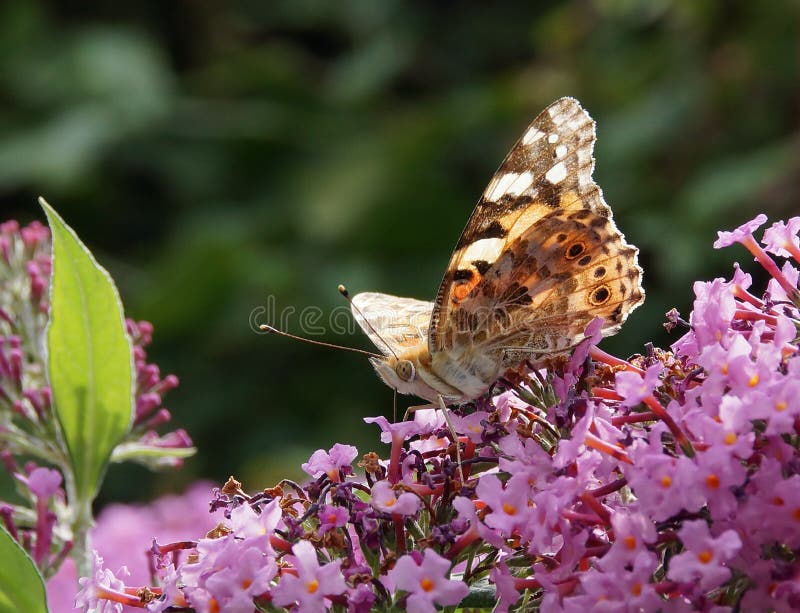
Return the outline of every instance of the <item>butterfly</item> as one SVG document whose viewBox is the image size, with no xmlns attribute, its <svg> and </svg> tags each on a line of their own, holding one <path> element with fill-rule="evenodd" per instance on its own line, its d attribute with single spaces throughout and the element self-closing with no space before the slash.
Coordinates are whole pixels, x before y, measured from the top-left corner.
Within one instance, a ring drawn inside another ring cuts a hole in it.
<svg viewBox="0 0 800 613">
<path fill-rule="evenodd" d="M 434 402 L 464 403 L 485 394 L 502 374 L 525 363 L 540 364 L 567 352 L 585 338 L 585 327 L 596 317 L 603 318 L 602 335 L 616 334 L 629 314 L 644 301 L 637 248 L 627 243 L 612 219 L 612 212 L 592 178 L 595 123 L 575 98 L 564 97 L 551 104 L 533 120 L 491 179 L 461 235 L 433 302 L 370 292 L 354 295 L 351 302 L 354 318 L 384 356 L 369 358 L 380 378 L 395 390 Z"/>
</svg>

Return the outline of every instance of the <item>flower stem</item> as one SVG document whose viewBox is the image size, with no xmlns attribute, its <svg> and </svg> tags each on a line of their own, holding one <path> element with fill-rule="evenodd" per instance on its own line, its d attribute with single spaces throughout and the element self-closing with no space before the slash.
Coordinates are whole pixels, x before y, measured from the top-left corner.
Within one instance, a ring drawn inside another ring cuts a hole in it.
<svg viewBox="0 0 800 613">
<path fill-rule="evenodd" d="M 780 270 L 774 260 L 772 260 L 755 240 L 752 236 L 749 236 L 740 243 L 747 248 L 755 258 L 780 285 L 794 303 L 797 301 L 798 291 L 786 278 Z"/>
<path fill-rule="evenodd" d="M 61 466 L 65 481 L 65 489 L 70 507 L 72 508 L 71 525 L 73 536 L 73 545 L 71 556 L 76 564 L 78 577 L 88 577 L 93 575 L 93 560 L 91 548 L 91 541 L 89 532 L 92 526 L 93 520 L 91 504 L 92 499 L 83 499 L 78 495 L 77 486 L 73 472 L 69 466 Z"/>
</svg>

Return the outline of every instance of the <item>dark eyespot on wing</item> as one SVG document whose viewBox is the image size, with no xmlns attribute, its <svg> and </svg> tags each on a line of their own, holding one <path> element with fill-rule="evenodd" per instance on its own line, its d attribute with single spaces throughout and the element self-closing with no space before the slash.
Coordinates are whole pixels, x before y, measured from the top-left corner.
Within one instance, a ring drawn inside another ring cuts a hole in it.
<svg viewBox="0 0 800 613">
<path fill-rule="evenodd" d="M 591 298 L 591 302 L 595 305 L 600 305 L 606 302 L 610 296 L 610 290 L 605 286 L 601 286 L 593 291 Z"/>
<path fill-rule="evenodd" d="M 585 251 L 586 247 L 585 243 L 581 242 L 575 242 L 565 251 L 565 256 L 568 260 L 572 260 L 578 257 Z"/>
</svg>

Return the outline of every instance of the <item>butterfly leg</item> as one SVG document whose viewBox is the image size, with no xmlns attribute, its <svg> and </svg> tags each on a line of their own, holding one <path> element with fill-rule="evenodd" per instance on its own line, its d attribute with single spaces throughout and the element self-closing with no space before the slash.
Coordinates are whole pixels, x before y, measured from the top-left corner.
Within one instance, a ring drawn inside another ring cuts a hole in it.
<svg viewBox="0 0 800 613">
<path fill-rule="evenodd" d="M 451 435 L 452 435 L 455 446 L 456 458 L 460 480 L 463 485 L 464 479 L 460 450 L 460 444 L 458 436 L 454 426 L 450 417 L 450 411 L 446 405 L 442 396 L 443 395 L 438 395 L 438 400 L 439 408 L 441 409 Z"/>
<path fill-rule="evenodd" d="M 436 403 L 426 403 L 428 404 L 410 406 L 406 410 L 404 414 L 403 421 L 408 421 L 411 415 L 418 410 L 433 409 L 439 409 L 440 405 Z"/>
<path fill-rule="evenodd" d="M 464 478 L 461 459 L 460 446 L 457 433 L 450 417 L 450 410 L 446 405 L 443 397 L 439 394 L 437 398 L 437 403 L 430 403 L 408 407 L 404 415 L 404 421 L 408 420 L 409 416 L 418 410 L 427 409 L 440 409 L 442 412 L 449 431 L 455 444 L 456 458 L 460 479 L 463 484 Z"/>
</svg>

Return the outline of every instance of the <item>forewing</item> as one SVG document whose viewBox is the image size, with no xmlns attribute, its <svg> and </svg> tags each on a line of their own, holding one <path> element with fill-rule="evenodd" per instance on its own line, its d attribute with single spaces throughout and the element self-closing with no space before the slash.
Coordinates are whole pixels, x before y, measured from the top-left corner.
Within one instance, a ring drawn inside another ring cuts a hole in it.
<svg viewBox="0 0 800 613">
<path fill-rule="evenodd" d="M 612 215 L 592 177 L 595 123 L 575 99 L 563 97 L 544 110 L 530 125 L 492 178 L 461 236 L 436 298 L 429 335 L 430 353 L 474 346 L 521 348 L 531 352 L 556 353 L 579 342 L 586 324 L 596 315 L 605 318 L 604 334 L 613 333 L 643 298 L 636 248 L 627 244 L 612 220 Z"/>
<path fill-rule="evenodd" d="M 354 318 L 378 349 L 386 356 L 398 355 L 405 350 L 426 340 L 434 303 L 419 300 L 372 292 L 356 294 L 352 299 L 352 310 Z"/>
</svg>

